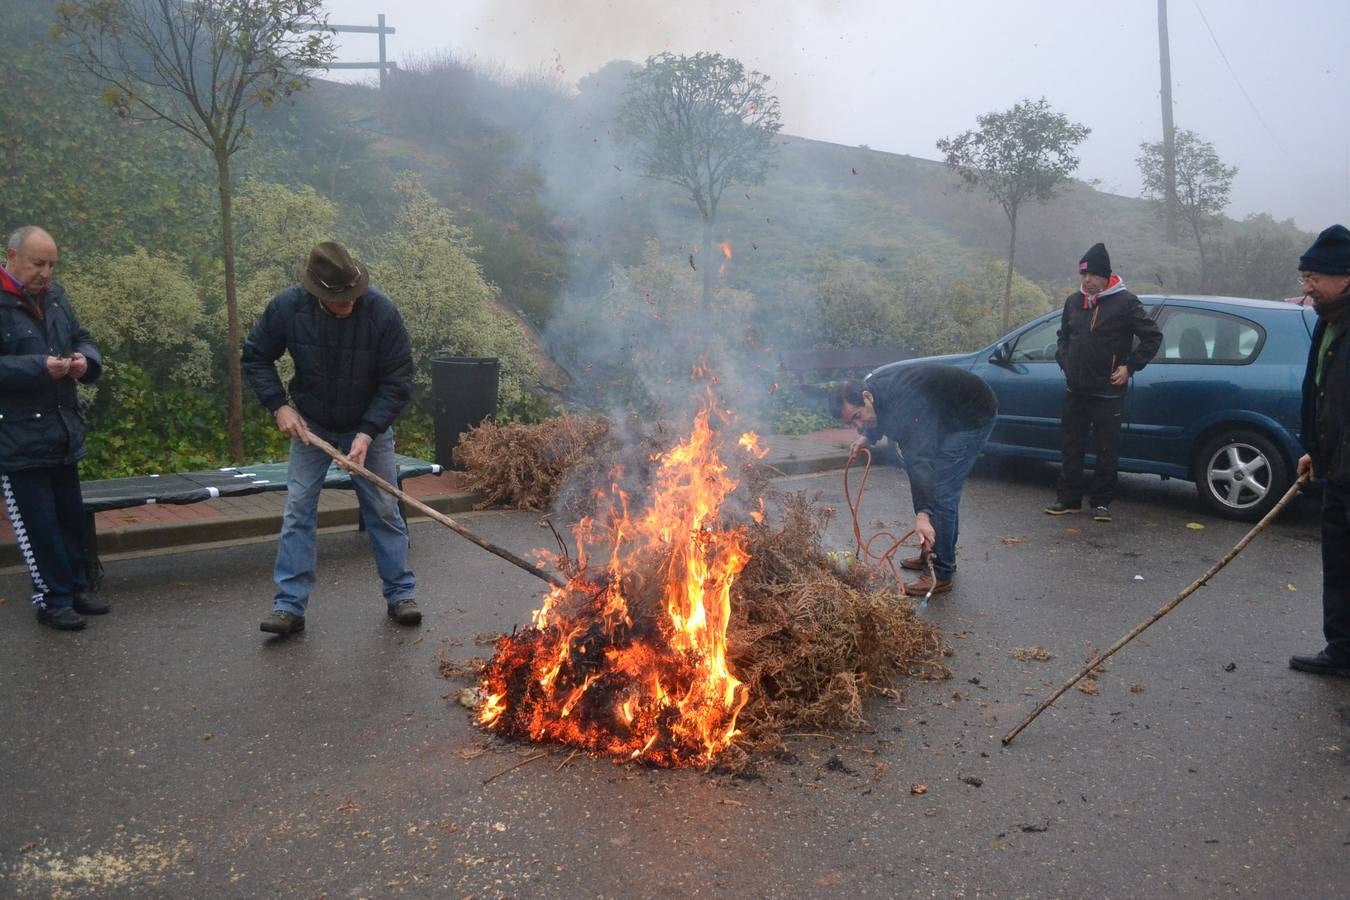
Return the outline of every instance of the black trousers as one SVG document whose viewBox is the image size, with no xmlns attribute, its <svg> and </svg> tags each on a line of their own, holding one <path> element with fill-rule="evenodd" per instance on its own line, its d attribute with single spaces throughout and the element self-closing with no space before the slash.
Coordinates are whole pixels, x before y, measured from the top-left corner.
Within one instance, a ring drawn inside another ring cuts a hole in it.
<svg viewBox="0 0 1350 900">
<path fill-rule="evenodd" d="M 1327 643 L 1326 654 L 1334 659 L 1350 661 L 1350 486 L 1327 481 L 1324 485 L 1321 526 L 1323 585 L 1323 629 Z"/>
<path fill-rule="evenodd" d="M 74 465 L 19 470 L 0 474 L 0 485 L 19 550 L 28 570 L 34 591 L 32 602 L 41 609 L 55 609 L 72 606 L 75 595 L 83 594 L 88 588 L 85 572 L 85 519 L 78 470 Z"/>
<path fill-rule="evenodd" d="M 1085 396 L 1069 392 L 1066 396 L 1061 418 L 1062 465 L 1057 488 L 1057 501 L 1069 507 L 1080 507 L 1085 491 L 1084 459 L 1090 445 L 1097 457 L 1089 492 L 1091 506 L 1109 506 L 1113 498 L 1117 479 L 1123 397 L 1106 398 Z"/>
</svg>

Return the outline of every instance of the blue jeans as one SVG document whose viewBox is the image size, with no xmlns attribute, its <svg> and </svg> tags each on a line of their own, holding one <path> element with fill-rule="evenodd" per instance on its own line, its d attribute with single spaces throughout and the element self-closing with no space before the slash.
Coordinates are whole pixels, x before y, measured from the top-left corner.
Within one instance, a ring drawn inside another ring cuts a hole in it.
<svg viewBox="0 0 1350 900">
<path fill-rule="evenodd" d="M 274 572 L 277 591 L 274 601 L 275 609 L 303 616 L 316 579 L 316 540 L 318 501 L 332 459 L 320 449 L 292 439 L 289 460 L 287 497 Z M 395 498 L 359 475 L 352 479 L 387 603 L 391 606 L 400 601 L 415 598 L 415 577 L 408 567 L 408 530 Z M 392 485 L 398 482 L 392 428 L 372 440 L 363 466 Z M 310 425 L 312 431 L 346 454 L 355 435 L 327 433 Z"/>
<path fill-rule="evenodd" d="M 993 427 L 993 421 L 988 426 L 974 430 L 950 433 L 941 439 L 934 467 L 935 484 L 934 505 L 931 515 L 935 536 L 932 558 L 936 578 L 941 581 L 951 580 L 956 567 L 956 548 L 959 530 L 959 506 L 964 483 L 975 463 Z"/>
</svg>

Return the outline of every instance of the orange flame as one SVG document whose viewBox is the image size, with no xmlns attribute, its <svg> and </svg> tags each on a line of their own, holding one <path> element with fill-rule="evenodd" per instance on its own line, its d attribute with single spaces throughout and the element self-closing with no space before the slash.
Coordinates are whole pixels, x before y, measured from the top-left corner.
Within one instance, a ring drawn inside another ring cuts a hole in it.
<svg viewBox="0 0 1350 900">
<path fill-rule="evenodd" d="M 604 513 L 578 523 L 576 571 L 565 587 L 552 589 L 530 627 L 500 639 L 480 685 L 487 699 L 479 710 L 479 723 L 512 736 L 555 741 L 666 766 L 709 763 L 734 737 L 736 718 L 748 698 L 746 689 L 728 668 L 726 655 L 731 586 L 748 561 L 743 528 L 722 523 L 721 503 L 737 486 L 718 456 L 718 434 L 709 421 L 715 407 L 710 391 L 708 404 L 697 416 L 687 441 L 654 458 L 659 465 L 650 501 L 640 513 L 614 472 Z M 755 434 L 740 438 L 743 448 L 762 458 Z M 591 565 L 590 547 L 604 558 Z"/>
<path fill-rule="evenodd" d="M 724 240 L 719 245 L 720 249 L 726 259 L 729 260 L 733 258 L 733 253 L 732 246 L 729 242 Z"/>
</svg>

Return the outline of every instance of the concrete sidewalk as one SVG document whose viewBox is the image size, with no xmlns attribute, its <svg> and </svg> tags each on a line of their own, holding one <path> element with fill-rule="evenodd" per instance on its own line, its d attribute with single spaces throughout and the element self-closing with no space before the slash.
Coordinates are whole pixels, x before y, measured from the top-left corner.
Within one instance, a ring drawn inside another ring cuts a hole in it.
<svg viewBox="0 0 1350 900">
<path fill-rule="evenodd" d="M 286 498 L 284 490 L 187 504 L 152 504 L 100 512 L 95 515 L 99 559 L 105 563 L 115 559 L 250 541 L 276 540 Z M 764 462 L 785 475 L 808 474 L 842 467 L 853 432 L 845 428 L 798 436 L 773 435 L 761 439 L 770 451 Z M 408 479 L 403 484 L 404 491 L 437 511 L 450 515 L 471 510 L 483 498 L 464 489 L 459 474 L 447 472 Z M 318 505 L 320 529 L 356 529 L 359 513 L 355 492 L 348 490 L 325 490 Z M 14 574 L 23 568 L 8 519 L 0 519 L 0 574 Z M 408 509 L 409 521 L 425 518 L 417 509 Z"/>
</svg>

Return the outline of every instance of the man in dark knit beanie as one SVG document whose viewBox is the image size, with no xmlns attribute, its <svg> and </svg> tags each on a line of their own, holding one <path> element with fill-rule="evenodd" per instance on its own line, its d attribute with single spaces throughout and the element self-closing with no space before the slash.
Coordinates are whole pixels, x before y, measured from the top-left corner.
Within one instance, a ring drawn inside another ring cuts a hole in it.
<svg viewBox="0 0 1350 900">
<path fill-rule="evenodd" d="M 1290 667 L 1312 673 L 1350 676 L 1350 439 L 1350 344 L 1345 337 L 1350 329 L 1350 230 L 1338 224 L 1324 230 L 1299 260 L 1303 293 L 1312 303 L 1319 320 L 1313 334 L 1303 387 L 1301 440 L 1307 452 L 1297 463 L 1300 481 L 1322 478 L 1325 483 L 1322 502 L 1321 532 L 1323 575 L 1323 626 L 1326 648 L 1314 655 L 1292 655 Z"/>
<path fill-rule="evenodd" d="M 1130 376 L 1151 361 L 1161 345 L 1161 332 L 1135 295 L 1128 291 L 1119 276 L 1112 273 L 1109 255 L 1103 243 L 1095 243 L 1080 259 L 1078 269 L 1082 287 L 1065 300 L 1055 357 L 1066 378 L 1067 394 L 1061 417 L 1062 465 L 1055 502 L 1043 510 L 1055 516 L 1078 512 L 1086 489 L 1096 522 L 1110 522 L 1110 507 L 1116 486 L 1123 399 Z M 1096 459 L 1091 486 L 1085 484 L 1084 462 L 1091 434 Z"/>
</svg>

